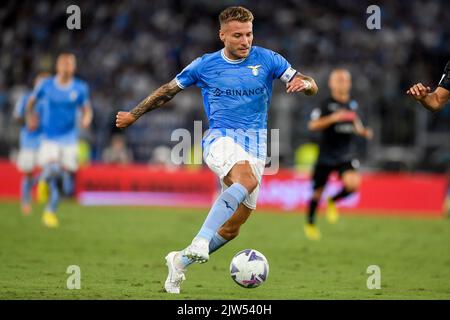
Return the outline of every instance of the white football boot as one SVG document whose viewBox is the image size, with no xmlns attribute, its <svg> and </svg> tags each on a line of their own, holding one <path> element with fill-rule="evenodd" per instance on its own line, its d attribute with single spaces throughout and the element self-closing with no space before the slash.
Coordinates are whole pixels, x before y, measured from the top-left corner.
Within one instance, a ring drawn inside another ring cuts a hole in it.
<svg viewBox="0 0 450 320">
<path fill-rule="evenodd" d="M 184 251 L 184 256 L 199 263 L 204 263 L 208 261 L 209 259 L 209 243 L 207 239 L 200 237 L 195 237 L 192 242 Z"/>
<path fill-rule="evenodd" d="M 168 268 L 168 275 L 164 285 L 166 292 L 176 294 L 180 294 L 180 288 L 181 284 L 186 278 L 184 274 L 185 270 L 177 268 L 174 261 L 177 253 L 177 251 L 173 251 L 168 254 L 165 258 L 166 260 L 166 264 Z"/>
</svg>

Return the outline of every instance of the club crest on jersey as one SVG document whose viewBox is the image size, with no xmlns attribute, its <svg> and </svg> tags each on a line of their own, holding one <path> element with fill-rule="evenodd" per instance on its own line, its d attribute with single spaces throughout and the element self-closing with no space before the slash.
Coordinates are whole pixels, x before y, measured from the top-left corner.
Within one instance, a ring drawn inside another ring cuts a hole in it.
<svg viewBox="0 0 450 320">
<path fill-rule="evenodd" d="M 254 66 L 248 66 L 248 68 L 252 70 L 252 73 L 254 76 L 258 76 L 259 73 L 258 68 L 262 67 L 260 66 L 262 65 L 258 65 Z"/>
<path fill-rule="evenodd" d="M 76 91 L 74 90 L 70 92 L 69 97 L 71 101 L 75 101 L 76 100 L 78 95 Z"/>
</svg>

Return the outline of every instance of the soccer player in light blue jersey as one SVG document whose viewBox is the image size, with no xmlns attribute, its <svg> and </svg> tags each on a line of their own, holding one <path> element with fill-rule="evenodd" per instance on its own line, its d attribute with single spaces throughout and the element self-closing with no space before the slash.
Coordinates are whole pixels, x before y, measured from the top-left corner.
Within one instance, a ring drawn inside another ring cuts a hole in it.
<svg viewBox="0 0 450 320">
<path fill-rule="evenodd" d="M 161 107 L 183 89 L 195 85 L 201 89 L 205 111 L 209 121 L 209 129 L 203 138 L 204 158 L 208 166 L 220 179 L 223 187 L 222 192 L 211 208 L 202 227 L 190 245 L 184 250 L 171 252 L 165 257 L 169 273 L 165 283 L 165 290 L 170 293 L 179 293 L 187 266 L 194 262 L 208 262 L 209 255 L 237 236 L 241 227 L 255 207 L 266 159 L 267 115 L 272 93 L 272 83 L 276 78 L 286 83 L 287 93 L 302 92 L 308 95 L 316 94 L 318 89 L 313 79 L 298 72 L 280 55 L 270 50 L 252 45 L 253 38 L 252 13 L 243 7 L 231 7 L 224 10 L 219 16 L 220 26 L 220 38 L 224 44 L 224 49 L 196 59 L 171 81 L 157 89 L 130 112 L 118 112 L 116 119 L 116 126 L 125 129 L 145 113 Z"/>
<path fill-rule="evenodd" d="M 21 186 L 21 207 L 24 215 L 29 215 L 31 212 L 31 192 L 36 179 L 33 176 L 33 171 L 38 167 L 38 152 L 40 144 L 41 132 L 39 125 L 35 131 L 30 131 L 25 124 L 26 103 L 31 95 L 31 92 L 25 92 L 17 102 L 14 111 L 14 117 L 16 121 L 23 126 L 20 131 L 19 151 L 17 161 L 17 167 L 23 174 Z M 38 100 L 36 107 L 36 113 L 33 121 L 38 121 L 39 115 L 41 113 L 45 103 L 45 100 Z M 49 74 L 45 72 L 41 72 L 36 77 L 34 81 L 34 86 L 38 85 L 43 79 L 49 76 Z"/>
<path fill-rule="evenodd" d="M 68 189 L 67 185 L 71 175 L 77 170 L 77 148 L 78 132 L 77 117 L 81 110 L 81 128 L 87 128 L 92 120 L 92 111 L 90 106 L 88 84 L 74 76 L 76 68 L 76 60 L 74 54 L 64 53 L 58 56 L 56 66 L 56 75 L 44 80 L 35 88 L 28 101 L 27 108 L 27 124 L 30 130 L 35 130 L 37 126 L 32 120 L 32 116 L 36 102 L 42 99 L 46 101 L 45 107 L 41 113 L 40 120 L 40 125 L 42 132 L 42 140 L 39 152 L 39 161 L 42 171 L 38 187 L 38 199 L 47 203 L 43 216 L 43 223 L 48 227 L 57 227 L 59 223 L 55 213 L 59 201 L 58 178 L 63 178 L 64 189 Z"/>
</svg>

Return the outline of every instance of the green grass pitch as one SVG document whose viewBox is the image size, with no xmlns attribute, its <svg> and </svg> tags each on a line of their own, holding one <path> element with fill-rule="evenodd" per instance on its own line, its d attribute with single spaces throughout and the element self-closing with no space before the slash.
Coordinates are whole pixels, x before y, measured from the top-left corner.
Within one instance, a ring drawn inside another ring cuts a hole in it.
<svg viewBox="0 0 450 320">
<path fill-rule="evenodd" d="M 193 265 L 189 270 L 180 295 L 168 295 L 161 290 L 167 273 L 164 258 L 167 252 L 185 247 L 196 233 L 204 219 L 206 210 L 132 207 L 82 207 L 73 202 L 64 202 L 59 209 L 60 229 L 48 230 L 41 223 L 38 207 L 30 217 L 21 216 L 17 202 L 2 202 L 0 208 L 0 299 L 450 299 L 450 220 L 344 215 L 337 225 L 327 225 L 324 218 L 319 218 L 323 239 L 318 242 L 307 241 L 303 233 L 304 215 L 289 213 L 255 213 L 243 227 L 240 236 L 212 255 L 210 261 L 203 265 Z M 233 255 L 244 248 L 253 248 L 262 252 L 269 260 L 270 272 L 266 283 L 256 289 L 244 289 L 234 283 L 229 274 L 229 264 Z M 69 290 L 66 286 L 67 277 L 66 270 L 69 265 L 78 265 L 81 269 L 81 290 Z M 381 269 L 381 290 L 368 290 L 366 284 L 368 276 L 366 272 L 368 265 L 378 265 Z"/>
</svg>

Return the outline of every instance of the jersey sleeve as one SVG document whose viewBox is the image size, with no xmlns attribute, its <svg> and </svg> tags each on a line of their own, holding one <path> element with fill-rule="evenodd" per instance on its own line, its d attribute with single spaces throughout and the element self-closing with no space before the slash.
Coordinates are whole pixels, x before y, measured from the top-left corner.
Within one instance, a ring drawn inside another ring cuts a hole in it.
<svg viewBox="0 0 450 320">
<path fill-rule="evenodd" d="M 35 110 L 38 115 L 42 115 L 44 111 L 44 106 L 45 108 L 46 103 L 45 101 L 41 99 L 42 100 L 38 100 L 35 107 Z"/>
<path fill-rule="evenodd" d="M 85 105 L 90 103 L 89 92 L 89 88 L 87 84 L 85 83 L 83 83 L 83 84 L 80 91 L 81 91 L 79 103 L 79 107 L 84 107 Z"/>
<path fill-rule="evenodd" d="M 450 91 L 450 62 L 449 60 L 444 70 L 444 74 L 442 76 L 440 81 L 438 85 L 439 86 L 446 89 Z"/>
<path fill-rule="evenodd" d="M 291 66 L 287 60 L 281 55 L 275 52 L 271 51 L 270 50 L 272 57 L 272 75 L 273 79 L 280 79 L 285 82 L 288 82 L 295 76 L 296 72 L 295 70 L 291 68 Z"/>
<path fill-rule="evenodd" d="M 37 101 L 37 99 L 41 99 L 44 96 L 45 92 L 45 88 L 47 84 L 47 80 L 42 80 L 35 86 L 31 94 L 31 97 L 35 98 Z"/>
<path fill-rule="evenodd" d="M 15 105 L 13 113 L 13 116 L 18 119 L 22 118 L 25 116 L 25 112 L 26 104 L 28 100 L 29 96 L 27 93 L 26 95 L 22 95 Z"/>
<path fill-rule="evenodd" d="M 310 116 L 311 120 L 316 120 L 322 117 L 329 115 L 330 113 L 328 109 L 328 100 L 326 100 L 319 106 L 313 109 Z"/>
<path fill-rule="evenodd" d="M 196 84 L 199 80 L 199 71 L 201 64 L 201 58 L 199 57 L 193 61 L 187 66 L 175 77 L 175 81 L 176 81 L 178 86 L 182 89 L 184 89 L 188 87 Z"/>
</svg>

